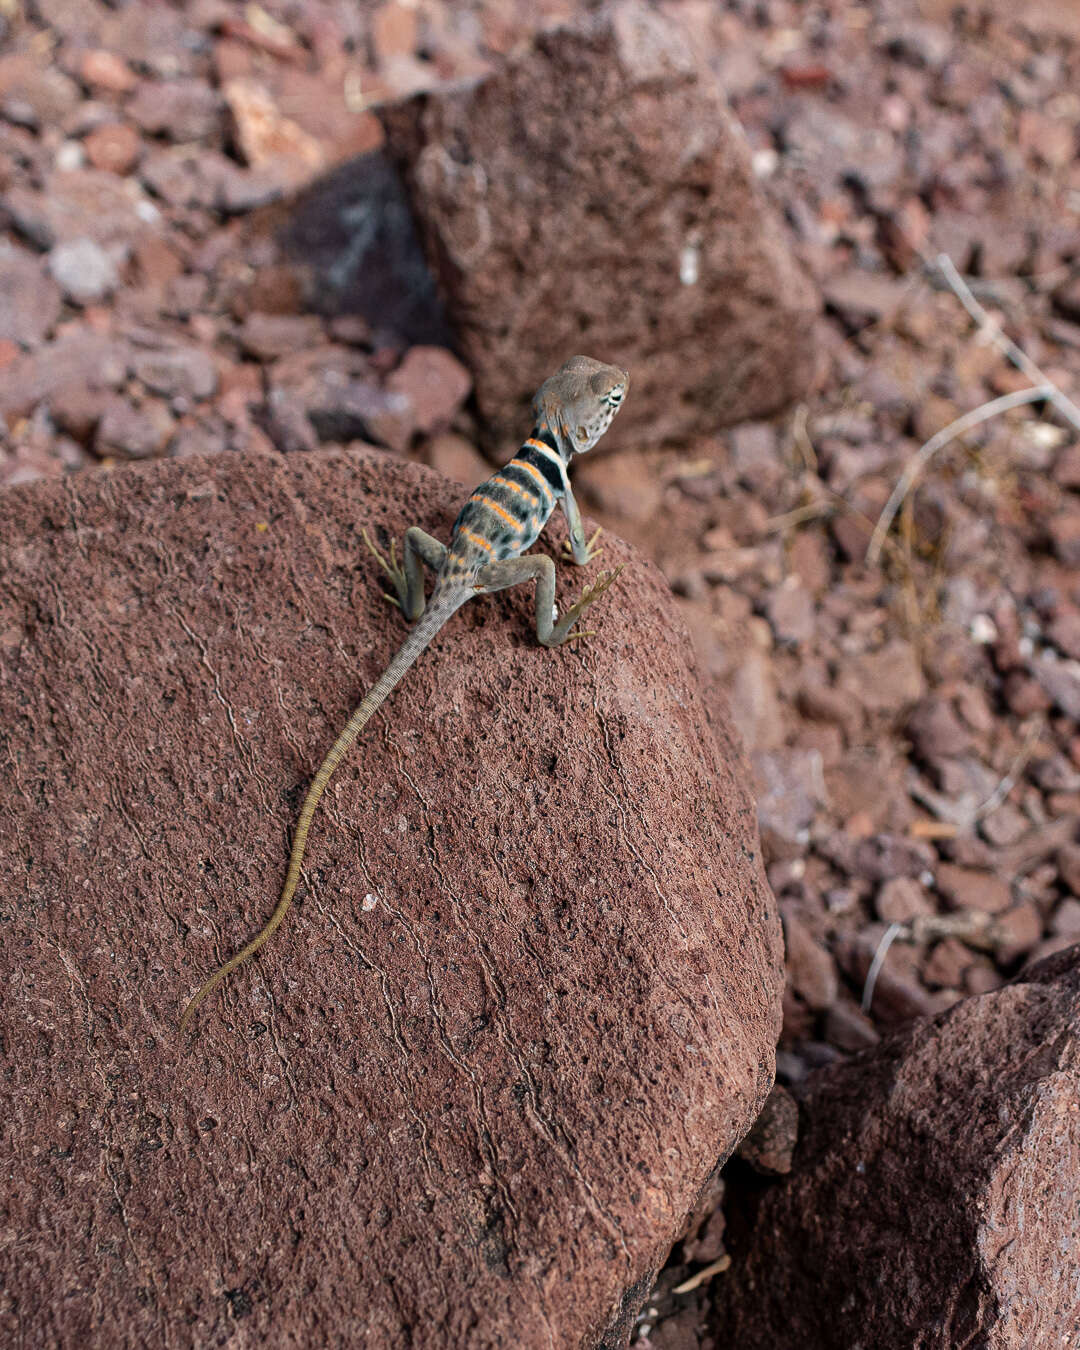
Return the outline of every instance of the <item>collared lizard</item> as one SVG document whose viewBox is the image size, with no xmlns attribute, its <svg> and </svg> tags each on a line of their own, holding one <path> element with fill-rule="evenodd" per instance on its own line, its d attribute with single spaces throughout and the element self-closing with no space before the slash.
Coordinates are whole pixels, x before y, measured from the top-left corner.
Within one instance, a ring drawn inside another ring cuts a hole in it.
<svg viewBox="0 0 1080 1350">
<path fill-rule="evenodd" d="M 567 473 L 572 456 L 590 451 L 609 426 L 629 387 L 629 375 L 619 368 L 576 355 L 542 385 L 533 400 L 534 427 L 515 458 L 473 492 L 457 516 L 448 547 L 415 526 L 406 531 L 400 567 L 392 544 L 388 561 L 364 532 L 365 542 L 389 578 L 395 593 L 387 596 L 415 625 L 388 666 L 361 702 L 318 769 L 302 805 L 282 893 L 274 912 L 262 931 L 204 982 L 183 1011 L 179 1027 L 184 1030 L 201 1004 L 232 971 L 257 953 L 284 921 L 299 882 L 307 839 L 314 812 L 333 772 L 364 727 L 451 616 L 470 599 L 529 581 L 535 581 L 535 623 L 538 640 L 547 647 L 592 635 L 572 628 L 585 611 L 609 588 L 622 568 L 600 573 L 559 620 L 555 602 L 555 566 L 548 555 L 522 555 L 535 542 L 557 504 L 563 507 L 569 526 L 569 539 L 564 545 L 564 559 L 583 566 L 597 556 L 596 535 L 587 542 Z M 437 573 L 432 596 L 426 600 L 422 563 Z"/>
</svg>

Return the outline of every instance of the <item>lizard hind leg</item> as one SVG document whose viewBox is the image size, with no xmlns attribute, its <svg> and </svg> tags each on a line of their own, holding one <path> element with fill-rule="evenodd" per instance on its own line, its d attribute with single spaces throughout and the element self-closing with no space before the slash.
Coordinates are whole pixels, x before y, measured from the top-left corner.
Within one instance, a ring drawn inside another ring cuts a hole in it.
<svg viewBox="0 0 1080 1350">
<path fill-rule="evenodd" d="M 477 578 L 485 592 L 490 593 L 532 580 L 536 582 L 535 603 L 535 619 L 537 638 L 545 646 L 552 647 L 593 634 L 573 630 L 573 625 L 609 588 L 622 570 L 622 565 L 609 572 L 600 572 L 593 583 L 585 587 L 578 601 L 558 620 L 555 602 L 555 567 L 551 558 L 538 553 L 491 563 L 481 571 Z"/>
<path fill-rule="evenodd" d="M 383 593 L 387 599 L 398 606 L 410 621 L 416 621 L 424 611 L 426 603 L 422 563 L 437 572 L 441 571 L 448 551 L 443 544 L 418 527 L 410 527 L 405 534 L 402 565 L 397 562 L 396 541 L 391 540 L 389 561 L 374 543 L 364 528 L 361 533 L 366 546 L 380 564 L 394 588 L 395 594 Z"/>
</svg>

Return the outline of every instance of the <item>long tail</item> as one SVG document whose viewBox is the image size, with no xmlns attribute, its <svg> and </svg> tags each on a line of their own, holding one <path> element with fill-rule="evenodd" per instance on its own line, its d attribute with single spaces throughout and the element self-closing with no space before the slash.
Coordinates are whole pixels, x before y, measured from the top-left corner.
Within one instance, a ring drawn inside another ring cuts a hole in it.
<svg viewBox="0 0 1080 1350">
<path fill-rule="evenodd" d="M 446 622 L 469 597 L 469 592 L 433 595 L 431 602 L 383 673 L 358 706 L 322 763 L 309 788 L 300 813 L 282 894 L 270 919 L 258 935 L 214 973 L 189 1001 L 180 1019 L 180 1031 L 184 1031 L 200 1005 L 230 973 L 257 953 L 268 941 L 282 923 L 289 909 L 299 880 L 309 829 L 317 806 L 331 776 L 362 730 Z"/>
</svg>

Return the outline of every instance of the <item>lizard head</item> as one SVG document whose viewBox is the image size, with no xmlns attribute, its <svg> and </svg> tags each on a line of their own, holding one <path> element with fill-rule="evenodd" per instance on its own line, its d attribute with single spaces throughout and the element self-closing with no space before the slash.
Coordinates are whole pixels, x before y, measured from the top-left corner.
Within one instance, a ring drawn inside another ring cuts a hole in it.
<svg viewBox="0 0 1080 1350">
<path fill-rule="evenodd" d="M 541 386 L 532 402 L 537 424 L 546 427 L 556 434 L 565 458 L 591 450 L 611 423 L 629 387 L 629 375 L 619 368 L 582 356 L 573 356 Z"/>
</svg>

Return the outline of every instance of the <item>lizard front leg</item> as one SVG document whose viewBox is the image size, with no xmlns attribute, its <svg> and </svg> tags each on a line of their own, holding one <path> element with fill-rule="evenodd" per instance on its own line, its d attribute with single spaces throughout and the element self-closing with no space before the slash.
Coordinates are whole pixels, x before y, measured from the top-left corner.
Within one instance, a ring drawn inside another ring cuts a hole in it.
<svg viewBox="0 0 1080 1350">
<path fill-rule="evenodd" d="M 379 562 L 394 587 L 396 595 L 385 594 L 387 599 L 399 606 L 408 620 L 415 621 L 423 614 L 426 603 L 422 562 L 437 572 L 442 569 L 447 553 L 447 547 L 418 527 L 410 527 L 405 533 L 403 566 L 398 565 L 396 554 L 396 542 L 391 541 L 389 562 L 372 541 L 365 528 L 362 533 L 366 546 Z"/>
<path fill-rule="evenodd" d="M 491 593 L 532 580 L 536 582 L 535 601 L 535 617 L 537 638 L 544 646 L 555 647 L 568 640 L 591 636 L 588 632 L 572 631 L 572 626 L 611 585 L 622 570 L 622 565 L 610 572 L 601 572 L 593 583 L 584 589 L 578 601 L 558 620 L 555 600 L 555 567 L 551 558 L 544 555 L 526 555 L 521 557 L 495 562 L 482 569 L 477 578 L 482 593 Z"/>
<path fill-rule="evenodd" d="M 563 543 L 562 560 L 582 567 L 597 558 L 603 550 L 595 546 L 601 532 L 599 527 L 586 543 L 581 515 L 569 483 L 560 503 L 566 517 L 569 529 L 569 539 Z"/>
</svg>

